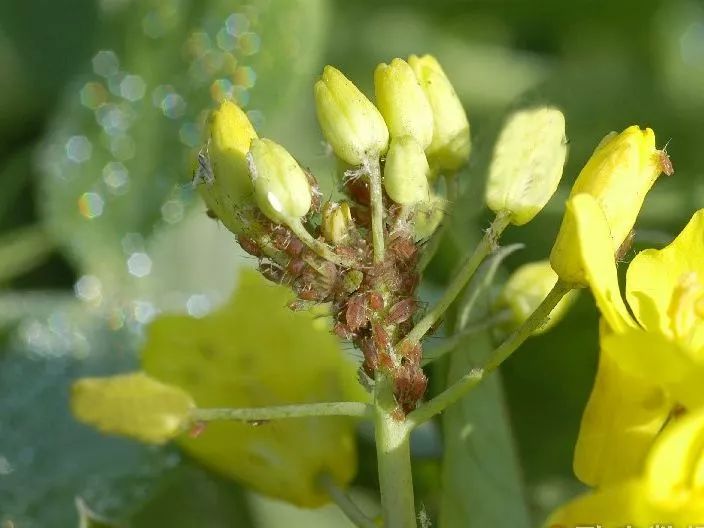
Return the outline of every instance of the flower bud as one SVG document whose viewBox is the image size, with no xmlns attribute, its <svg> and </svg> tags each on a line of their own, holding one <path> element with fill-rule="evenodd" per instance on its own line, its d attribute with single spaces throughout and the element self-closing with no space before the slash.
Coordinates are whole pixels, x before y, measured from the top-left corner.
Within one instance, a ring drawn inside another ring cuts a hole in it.
<svg viewBox="0 0 704 528">
<path fill-rule="evenodd" d="M 408 60 L 430 104 L 433 116 L 433 133 L 432 140 L 427 152 L 431 165 L 440 169 L 455 171 L 468 161 L 470 150 L 470 130 L 467 115 L 453 87 L 439 63 L 432 55 L 417 56 L 412 54 Z"/>
<path fill-rule="evenodd" d="M 389 197 L 396 203 L 403 205 L 413 205 L 429 198 L 428 176 L 430 169 L 423 150 L 417 141 L 411 136 L 392 137 L 384 169 L 384 188 Z"/>
<path fill-rule="evenodd" d="M 322 215 L 322 222 L 321 226 L 323 235 L 326 240 L 332 244 L 337 244 L 345 240 L 349 235 L 350 231 L 354 226 L 349 205 L 346 201 L 339 204 L 334 202 L 327 202 L 323 208 Z"/>
<path fill-rule="evenodd" d="M 430 145 L 433 137 L 433 114 L 431 106 L 412 69 L 405 61 L 399 58 L 394 58 L 389 65 L 382 63 L 377 66 L 374 75 L 375 92 L 377 105 L 387 125 L 392 138 L 407 136 L 412 136 L 424 150 Z"/>
<path fill-rule="evenodd" d="M 386 150 L 388 145 L 389 133 L 383 118 L 377 109 L 354 84 L 333 66 L 325 66 L 321 80 L 317 81 L 314 88 L 317 115 L 323 134 L 337 156 L 351 165 L 360 165 L 369 159 L 379 158 Z"/>
<path fill-rule="evenodd" d="M 523 265 L 513 272 L 504 286 L 495 305 L 496 309 L 509 309 L 513 315 L 509 325 L 511 331 L 524 323 L 546 297 L 557 281 L 557 275 L 552 269 L 548 260 L 544 260 Z M 572 290 L 565 295 L 552 310 L 545 324 L 533 331 L 533 336 L 542 333 L 550 329 L 562 319 L 576 299 L 579 290 Z"/>
<path fill-rule="evenodd" d="M 633 227 L 646 195 L 661 172 L 659 152 L 655 146 L 655 135 L 649 127 L 642 131 L 638 126 L 630 126 L 619 134 L 611 133 L 601 141 L 579 175 L 571 191 L 570 198 L 580 194 L 589 194 L 594 198 L 602 211 L 610 229 L 614 254 L 618 251 Z M 564 281 L 576 284 L 586 284 L 586 281 L 578 247 L 576 226 L 574 216 L 567 211 L 564 218 L 550 256 L 552 267 Z"/>
<path fill-rule="evenodd" d="M 244 112 L 235 104 L 227 100 L 222 102 L 218 108 L 212 112 L 209 118 L 209 141 L 206 148 L 199 155 L 196 177 L 199 192 L 210 210 L 233 232 L 239 232 L 241 225 L 234 212 L 236 208 L 248 204 L 252 197 L 252 186 L 245 158 L 253 139 L 258 138 L 255 130 Z"/>
<path fill-rule="evenodd" d="M 247 157 L 257 203 L 261 211 L 271 220 L 276 223 L 286 224 L 290 219 L 297 219 L 307 214 L 311 206 L 311 188 L 308 179 L 300 166 L 284 147 L 268 139 L 254 139 Z"/>
<path fill-rule="evenodd" d="M 558 109 L 550 107 L 543 107 L 516 112 L 510 116 L 500 134 L 495 146 L 486 191 L 487 206 L 495 212 L 508 211 L 513 225 L 522 225 L 533 219 L 542 209 L 555 192 L 561 178 L 567 151 L 564 116 Z"/>
<path fill-rule="evenodd" d="M 444 217 L 447 204 L 446 200 L 440 196 L 431 193 L 430 198 L 417 204 L 413 220 L 413 233 L 415 241 L 426 240 L 437 230 Z"/>
</svg>

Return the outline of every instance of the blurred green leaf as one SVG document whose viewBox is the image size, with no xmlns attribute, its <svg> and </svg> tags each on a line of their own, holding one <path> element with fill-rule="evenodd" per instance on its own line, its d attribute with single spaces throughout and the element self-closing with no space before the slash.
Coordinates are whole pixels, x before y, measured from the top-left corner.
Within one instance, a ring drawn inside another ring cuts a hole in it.
<svg viewBox="0 0 704 528">
<path fill-rule="evenodd" d="M 292 296 L 289 289 L 269 283 L 252 269 L 240 274 L 238 289 L 231 302 L 221 309 L 202 319 L 180 316 L 163 316 L 150 325 L 142 355 L 143 368 L 151 376 L 184 389 L 193 397 L 199 407 L 257 407 L 271 405 L 362 399 L 367 396 L 359 386 L 354 366 L 344 358 L 336 338 L 330 334 L 327 321 L 306 312 L 293 312 L 285 306 Z M 321 471 L 329 472 L 341 486 L 348 484 L 356 472 L 356 451 L 354 437 L 354 420 L 343 417 L 322 417 L 276 421 L 258 426 L 235 422 L 211 422 L 197 438 L 180 437 L 179 443 L 185 450 L 207 466 L 222 474 L 235 478 L 264 493 L 307 507 L 316 507 L 328 501 L 318 487 L 315 480 Z"/>
<path fill-rule="evenodd" d="M 25 273 L 42 263 L 54 248 L 53 241 L 41 226 L 29 226 L 11 232 L 0 237 L 0 284 Z"/>
<path fill-rule="evenodd" d="M 107 14 L 101 34 L 119 36 L 103 42 L 92 59 L 93 74 L 83 76 L 72 84 L 39 156 L 43 174 L 38 202 L 48 228 L 81 269 L 105 280 L 104 287 L 115 290 L 127 274 L 125 260 L 133 251 L 128 238 L 135 233 L 147 239 L 157 225 L 178 223 L 194 197 L 190 182 L 191 165 L 202 140 L 202 125 L 212 102 L 231 96 L 247 109 L 257 125 L 287 105 L 314 63 L 324 28 L 325 0 L 268 1 L 264 0 L 243 3 L 226 0 L 197 1 L 151 0 L 133 5 L 120 16 Z"/>
</svg>

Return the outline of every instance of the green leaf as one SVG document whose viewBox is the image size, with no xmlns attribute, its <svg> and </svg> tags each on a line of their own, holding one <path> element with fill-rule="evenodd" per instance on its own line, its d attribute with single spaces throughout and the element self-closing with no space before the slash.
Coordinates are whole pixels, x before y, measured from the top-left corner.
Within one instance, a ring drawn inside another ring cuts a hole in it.
<svg viewBox="0 0 704 528">
<path fill-rule="evenodd" d="M 126 263 L 131 254 L 142 251 L 134 244 L 135 237 L 148 238 L 157 226 L 179 222 L 194 199 L 190 179 L 195 155 L 202 142 L 202 126 L 208 109 L 224 97 L 234 98 L 247 109 L 256 125 L 275 116 L 287 103 L 300 101 L 296 96 L 303 80 L 309 81 L 324 30 L 325 0 L 280 2 L 212 0 L 207 2 L 146 0 L 115 14 L 107 14 L 99 34 L 105 36 L 92 59 L 93 73 L 80 76 L 72 86 L 42 148 L 39 159 L 43 174 L 38 204 L 48 227 L 80 269 L 106 281 L 105 287 L 116 291 L 129 276 Z"/>
<path fill-rule="evenodd" d="M 31 226 L 17 229 L 0 237 L 0 284 L 27 272 L 42 263 L 54 248 L 54 244 L 44 229 L 38 226 Z"/>
<path fill-rule="evenodd" d="M 158 381 L 140 372 L 99 378 L 83 378 L 74 383 L 71 390 L 71 406 L 73 414 L 81 421 L 97 428 L 105 433 L 124 435 L 149 443 L 162 444 L 180 434 L 188 424 L 190 411 L 195 405 L 191 397 L 182 389 Z"/>
<path fill-rule="evenodd" d="M 355 367 L 344 358 L 336 338 L 330 334 L 327 321 L 305 312 L 292 312 L 285 306 L 291 299 L 291 290 L 269 283 L 252 269 L 240 274 L 238 289 L 230 303 L 202 319 L 183 316 L 163 316 L 151 323 L 142 355 L 143 368 L 151 376 L 182 388 L 192 395 L 198 407 L 254 407 L 324 401 L 360 400 L 366 397 L 357 382 Z M 356 472 L 356 449 L 354 439 L 354 420 L 343 417 L 320 417 L 277 421 L 263 424 L 228 422 L 210 422 L 198 438 L 181 438 L 179 442 L 186 451 L 209 467 L 224 475 L 235 478 L 263 493 L 306 507 L 318 506 L 328 501 L 315 483 L 320 472 L 329 472 L 341 486 L 348 484 Z"/>
</svg>

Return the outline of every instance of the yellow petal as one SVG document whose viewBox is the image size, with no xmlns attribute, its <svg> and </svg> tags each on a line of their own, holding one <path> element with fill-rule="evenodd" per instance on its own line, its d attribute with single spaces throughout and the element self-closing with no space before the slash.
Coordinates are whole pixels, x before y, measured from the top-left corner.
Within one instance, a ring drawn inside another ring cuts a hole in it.
<svg viewBox="0 0 704 528">
<path fill-rule="evenodd" d="M 190 411 L 195 405 L 191 396 L 179 387 L 163 383 L 141 372 L 99 378 L 83 378 L 74 383 L 71 390 L 71 410 L 78 420 L 96 427 L 106 433 L 128 436 L 149 443 L 161 444 L 177 436 L 188 424 Z"/>
<path fill-rule="evenodd" d="M 639 253 L 630 264 L 627 273 L 626 293 L 627 299 L 636 317 L 646 329 L 658 329 L 667 335 L 671 334 L 668 313 L 673 292 L 681 278 L 688 273 L 695 272 L 700 283 L 704 283 L 704 209 L 695 213 L 687 225 L 672 243 L 661 250 L 648 249 Z"/>
<path fill-rule="evenodd" d="M 590 194 L 579 194 L 568 200 L 562 227 L 550 258 L 551 264 L 560 278 L 569 282 L 582 276 L 591 289 L 601 313 L 614 331 L 619 332 L 636 325 L 621 298 L 610 231 L 604 214 L 597 202 Z M 573 238 L 568 242 L 560 243 L 560 236 Z"/>
<path fill-rule="evenodd" d="M 704 519 L 704 409 L 694 413 L 686 415 L 666 428 L 654 447 L 648 461 L 645 478 L 647 493 L 650 501 L 661 510 L 679 514 L 678 519 L 701 523 Z"/>
<path fill-rule="evenodd" d="M 653 515 L 642 496 L 642 486 L 638 480 L 633 480 L 626 483 L 598 491 L 581 495 L 561 507 L 550 516 L 544 527 L 549 528 L 590 528 L 623 528 L 648 518 L 652 519 Z"/>
<path fill-rule="evenodd" d="M 271 284 L 251 269 L 240 276 L 238 289 L 230 303 L 201 320 L 183 316 L 163 316 L 150 325 L 142 358 L 143 368 L 152 376 L 185 389 L 191 394 L 199 407 L 250 407 L 358 399 L 362 398 L 354 366 L 344 358 L 337 341 L 327 328 L 319 328 L 313 315 L 306 312 L 293 312 L 285 306 L 291 299 L 290 289 Z M 305 507 L 320 506 L 329 500 L 316 484 L 320 472 L 328 472 L 340 486 L 348 485 L 356 471 L 355 420 L 344 417 L 321 417 L 274 421 L 256 426 L 244 423 L 226 422 L 210 422 L 198 438 L 184 438 L 179 442 L 189 454 L 217 472 L 244 482 L 260 492 Z"/>
<path fill-rule="evenodd" d="M 634 376 L 619 366 L 619 349 L 607 346 L 609 334 L 602 319 L 601 332 L 602 346 L 595 383 L 583 416 L 574 455 L 574 472 L 580 480 L 592 486 L 601 486 L 635 476 L 641 472 L 648 452 L 655 437 L 666 421 L 672 407 L 661 388 L 647 377 Z"/>
</svg>

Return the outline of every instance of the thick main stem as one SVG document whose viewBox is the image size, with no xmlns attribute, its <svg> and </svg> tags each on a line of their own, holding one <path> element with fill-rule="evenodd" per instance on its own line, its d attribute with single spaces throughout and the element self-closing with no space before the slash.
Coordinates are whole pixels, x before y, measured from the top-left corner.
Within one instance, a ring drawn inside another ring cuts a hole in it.
<svg viewBox="0 0 704 528">
<path fill-rule="evenodd" d="M 377 454 L 377 460 L 384 528 L 416 528 L 416 523 L 409 440 L 410 434 L 409 423 L 402 418 L 399 420 L 393 412 L 396 406 L 389 380 L 379 378 L 375 392 L 375 434 Z"/>
<path fill-rule="evenodd" d="M 443 315 L 459 294 L 476 271 L 483 260 L 489 255 L 496 245 L 499 237 L 509 224 L 509 215 L 501 211 L 496 217 L 480 242 L 470 257 L 464 262 L 456 275 L 446 289 L 443 295 L 437 303 L 415 326 L 403 340 L 413 343 L 418 343 L 429 330 Z"/>
<path fill-rule="evenodd" d="M 321 402 L 323 403 L 300 404 L 254 408 L 196 408 L 191 411 L 190 415 L 192 422 L 203 422 L 219 420 L 231 420 L 253 422 L 282 419 L 323 416 L 338 416 L 371 417 L 372 409 L 370 405 L 360 402 Z"/>
<path fill-rule="evenodd" d="M 384 260 L 385 251 L 383 215 L 384 211 L 380 165 L 378 159 L 369 159 L 364 165 L 369 178 L 371 215 L 372 233 L 372 242 L 374 258 L 374 263 L 378 263 Z"/>
<path fill-rule="evenodd" d="M 441 393 L 409 414 L 407 418 L 412 427 L 422 424 L 441 412 L 454 403 L 496 369 L 537 329 L 543 325 L 559 301 L 574 287 L 560 280 L 559 280 L 541 303 L 522 325 L 515 331 L 497 348 L 493 351 L 483 367 L 473 369 Z"/>
</svg>

